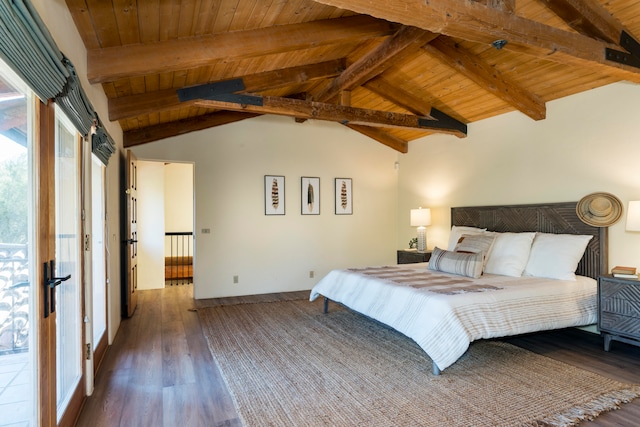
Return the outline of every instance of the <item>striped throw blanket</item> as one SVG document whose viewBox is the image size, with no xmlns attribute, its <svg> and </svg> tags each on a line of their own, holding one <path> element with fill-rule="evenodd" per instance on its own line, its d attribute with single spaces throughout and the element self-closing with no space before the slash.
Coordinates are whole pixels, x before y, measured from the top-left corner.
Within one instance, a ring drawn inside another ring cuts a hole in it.
<svg viewBox="0 0 640 427">
<path fill-rule="evenodd" d="M 408 268 L 393 266 L 383 266 L 358 269 L 354 268 L 347 270 L 363 274 L 400 285 L 409 286 L 416 289 L 421 289 L 432 292 L 449 295 L 460 294 L 470 292 L 480 292 L 497 290 L 502 289 L 487 283 L 483 284 L 476 283 L 472 280 L 462 276 L 442 275 L 434 274 L 427 271 L 418 271 Z"/>
</svg>

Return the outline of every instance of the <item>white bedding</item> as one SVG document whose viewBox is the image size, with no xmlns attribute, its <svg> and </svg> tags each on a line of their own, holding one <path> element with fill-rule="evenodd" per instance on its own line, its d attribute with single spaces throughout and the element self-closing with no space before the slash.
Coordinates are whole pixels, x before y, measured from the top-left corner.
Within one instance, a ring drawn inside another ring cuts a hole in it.
<svg viewBox="0 0 640 427">
<path fill-rule="evenodd" d="M 437 288 L 429 290 L 418 283 L 413 286 L 375 277 L 352 269 L 333 271 L 319 281 L 311 291 L 310 300 L 323 296 L 392 327 L 415 341 L 428 355 L 441 371 L 458 360 L 468 349 L 470 342 L 479 339 L 500 337 L 538 331 L 593 324 L 597 319 L 597 285 L 594 279 L 578 276 L 576 282 L 528 277 L 514 277 L 487 275 L 474 279 L 428 270 L 426 263 L 383 267 L 391 270 L 396 269 L 402 274 L 422 277 L 426 274 L 438 281 L 463 281 L 465 286 L 473 285 L 477 290 L 446 295 L 447 290 Z"/>
</svg>

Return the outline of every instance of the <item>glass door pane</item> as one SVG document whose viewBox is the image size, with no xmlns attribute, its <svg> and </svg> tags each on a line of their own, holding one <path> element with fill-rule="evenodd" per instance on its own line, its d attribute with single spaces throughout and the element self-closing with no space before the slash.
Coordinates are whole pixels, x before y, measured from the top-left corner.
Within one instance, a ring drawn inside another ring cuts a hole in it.
<svg viewBox="0 0 640 427">
<path fill-rule="evenodd" d="M 56 140 L 55 147 L 56 159 L 55 174 L 56 236 L 56 264 L 55 273 L 56 277 L 72 276 L 56 288 L 56 326 L 57 342 L 56 346 L 57 402 L 57 415 L 60 420 L 82 376 L 82 336 L 80 254 L 79 193 L 79 145 L 76 131 L 60 110 L 56 108 Z"/>
<path fill-rule="evenodd" d="M 106 331 L 106 281 L 105 248 L 105 220 L 104 197 L 104 165 L 92 154 L 92 189 L 91 193 L 92 201 L 92 264 L 93 296 L 93 301 L 92 305 L 93 313 L 92 317 L 93 325 L 93 341 L 95 347 Z"/>
<path fill-rule="evenodd" d="M 0 426 L 17 425 L 25 426 L 36 425 L 37 410 L 36 339 L 35 294 L 31 260 L 34 246 L 33 196 L 32 149 L 32 106 L 29 91 L 0 60 L 0 415 Z"/>
</svg>

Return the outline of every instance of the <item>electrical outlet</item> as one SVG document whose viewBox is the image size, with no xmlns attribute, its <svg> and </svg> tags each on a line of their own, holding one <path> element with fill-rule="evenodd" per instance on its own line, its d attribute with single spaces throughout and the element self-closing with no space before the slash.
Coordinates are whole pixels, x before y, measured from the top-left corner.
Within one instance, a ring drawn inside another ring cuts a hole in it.
<svg viewBox="0 0 640 427">
<path fill-rule="evenodd" d="M 233 278 L 233 282 L 234 284 L 238 284 L 239 282 L 239 277 L 236 275 L 234 275 Z"/>
<path fill-rule="evenodd" d="M 210 232 L 211 232 L 209 228 L 204 228 L 202 229 L 201 230 L 202 234 L 210 234 Z"/>
<path fill-rule="evenodd" d="M 315 274 L 316 273 L 312 270 L 310 271 L 309 272 L 309 278 L 314 278 Z"/>
</svg>

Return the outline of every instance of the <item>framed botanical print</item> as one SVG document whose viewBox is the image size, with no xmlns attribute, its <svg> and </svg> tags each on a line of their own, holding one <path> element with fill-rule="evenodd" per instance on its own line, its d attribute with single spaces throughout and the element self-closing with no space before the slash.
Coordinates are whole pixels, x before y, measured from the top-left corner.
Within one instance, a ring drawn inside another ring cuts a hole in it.
<svg viewBox="0 0 640 427">
<path fill-rule="evenodd" d="M 335 215 L 350 215 L 353 213 L 352 196 L 352 178 L 335 178 Z"/>
<path fill-rule="evenodd" d="M 320 178 L 316 177 L 301 177 L 301 215 L 320 215 Z"/>
<path fill-rule="evenodd" d="M 285 176 L 265 175 L 264 180 L 264 191 L 265 211 L 265 215 L 285 215 Z"/>
</svg>

